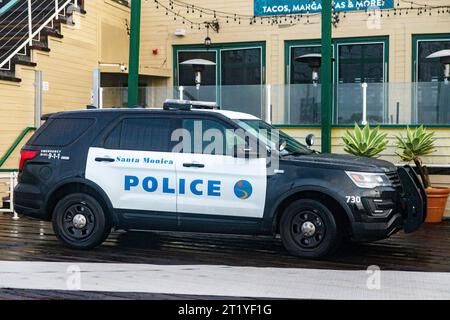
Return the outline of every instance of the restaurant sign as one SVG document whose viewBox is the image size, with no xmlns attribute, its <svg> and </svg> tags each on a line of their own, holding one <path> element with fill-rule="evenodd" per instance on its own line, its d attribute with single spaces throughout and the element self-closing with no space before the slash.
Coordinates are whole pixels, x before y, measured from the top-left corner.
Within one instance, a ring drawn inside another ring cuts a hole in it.
<svg viewBox="0 0 450 320">
<path fill-rule="evenodd" d="M 257 16 L 283 15 L 290 14 L 299 14 L 316 13 L 321 12 L 322 8 L 321 0 L 254 0 L 254 15 Z M 371 9 L 390 9 L 394 8 L 394 0 L 346 0 L 344 1 L 333 1 L 333 4 L 336 11 L 351 11 Z"/>
</svg>

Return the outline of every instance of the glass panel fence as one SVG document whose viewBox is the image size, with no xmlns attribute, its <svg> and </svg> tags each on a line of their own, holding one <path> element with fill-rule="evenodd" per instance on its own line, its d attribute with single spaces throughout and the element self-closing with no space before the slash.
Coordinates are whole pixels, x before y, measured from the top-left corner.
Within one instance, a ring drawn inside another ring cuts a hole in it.
<svg viewBox="0 0 450 320">
<path fill-rule="evenodd" d="M 450 125 L 450 83 L 440 82 L 424 82 L 420 83 L 368 83 L 366 90 L 361 83 L 343 84 L 334 85 L 332 98 L 333 102 L 333 125 L 352 125 L 356 122 L 361 124 L 366 120 L 369 124 L 400 125 L 414 124 L 443 125 Z M 139 104 L 147 108 L 160 108 L 166 99 L 179 99 L 215 102 L 224 110 L 228 110 L 249 113 L 265 120 L 269 120 L 274 124 L 297 125 L 311 125 L 320 126 L 321 120 L 321 86 L 310 84 L 298 84 L 294 85 L 257 85 L 235 86 L 202 86 L 199 90 L 195 87 L 147 87 L 139 88 Z M 127 107 L 127 88 L 102 88 L 102 108 Z"/>
</svg>

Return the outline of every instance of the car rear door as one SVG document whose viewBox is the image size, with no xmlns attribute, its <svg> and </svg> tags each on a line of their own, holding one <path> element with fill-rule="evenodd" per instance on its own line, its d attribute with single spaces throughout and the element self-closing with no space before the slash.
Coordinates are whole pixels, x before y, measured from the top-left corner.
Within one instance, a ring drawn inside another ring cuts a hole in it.
<svg viewBox="0 0 450 320">
<path fill-rule="evenodd" d="M 176 200 L 175 161 L 174 156 L 171 152 L 170 138 L 173 128 L 178 126 L 175 118 L 160 116 L 142 116 L 136 117 L 125 117 L 115 124 L 105 138 L 102 147 L 90 148 L 87 160 L 86 171 L 86 178 L 96 183 L 106 192 L 114 208 L 122 211 L 131 217 L 133 213 L 147 213 L 147 217 L 151 213 L 174 213 L 168 216 L 169 224 L 176 223 Z"/>
</svg>

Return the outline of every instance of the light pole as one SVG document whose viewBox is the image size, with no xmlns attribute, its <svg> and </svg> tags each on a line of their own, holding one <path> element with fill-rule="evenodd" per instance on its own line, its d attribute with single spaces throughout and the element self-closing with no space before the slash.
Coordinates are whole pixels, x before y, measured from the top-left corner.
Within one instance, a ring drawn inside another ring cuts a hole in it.
<svg viewBox="0 0 450 320">
<path fill-rule="evenodd" d="M 331 153 L 331 141 L 332 119 L 332 21 L 332 0 L 322 0 L 322 39 L 321 54 L 322 58 L 321 79 L 321 100 L 322 106 L 321 110 L 322 146 L 322 153 Z"/>
<path fill-rule="evenodd" d="M 140 40 L 140 32 L 141 10 L 141 0 L 132 0 L 131 3 L 131 11 L 130 34 L 129 66 L 128 83 L 128 107 L 134 107 L 139 103 L 138 99 L 139 71 Z"/>
</svg>

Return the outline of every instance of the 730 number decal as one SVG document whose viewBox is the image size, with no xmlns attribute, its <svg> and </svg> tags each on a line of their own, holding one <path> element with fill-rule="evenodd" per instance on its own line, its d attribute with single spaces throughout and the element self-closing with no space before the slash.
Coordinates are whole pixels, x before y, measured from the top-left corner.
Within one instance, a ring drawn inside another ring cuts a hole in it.
<svg viewBox="0 0 450 320">
<path fill-rule="evenodd" d="M 357 204 L 361 203 L 361 197 L 357 196 L 346 196 L 346 202 L 352 204 Z"/>
</svg>

